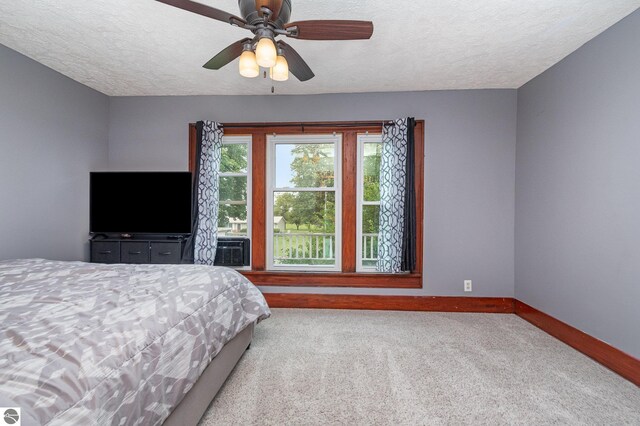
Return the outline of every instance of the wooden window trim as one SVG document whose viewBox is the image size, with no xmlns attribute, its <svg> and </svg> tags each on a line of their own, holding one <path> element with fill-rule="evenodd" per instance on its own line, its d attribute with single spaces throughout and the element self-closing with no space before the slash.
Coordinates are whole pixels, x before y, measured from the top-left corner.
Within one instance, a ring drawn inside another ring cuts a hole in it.
<svg viewBox="0 0 640 426">
<path fill-rule="evenodd" d="M 327 287 L 400 288 L 421 288 L 423 271 L 424 161 L 424 120 L 416 120 L 415 135 L 415 148 L 416 226 L 417 252 L 416 267 L 411 273 L 401 274 L 356 273 L 356 254 L 357 133 L 382 133 L 382 121 L 372 122 L 324 122 L 302 123 L 223 123 L 226 135 L 246 135 L 252 137 L 252 224 L 251 231 L 252 269 L 248 271 L 239 271 L 257 285 L 266 286 Z M 342 230 L 343 243 L 342 252 L 342 272 L 296 272 L 266 271 L 266 166 L 267 134 L 323 134 L 335 133 L 343 133 L 342 158 Z M 195 123 L 190 123 L 189 128 L 189 170 L 193 172 L 195 168 L 195 154 L 196 132 Z"/>
</svg>

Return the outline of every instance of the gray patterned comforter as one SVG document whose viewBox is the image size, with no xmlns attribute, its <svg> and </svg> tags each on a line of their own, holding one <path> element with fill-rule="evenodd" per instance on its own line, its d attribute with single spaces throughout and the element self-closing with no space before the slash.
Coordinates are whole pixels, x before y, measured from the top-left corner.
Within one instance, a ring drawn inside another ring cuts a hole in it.
<svg viewBox="0 0 640 426">
<path fill-rule="evenodd" d="M 269 309 L 260 291 L 238 272 L 227 268 L 190 265 L 108 265 L 32 259 L 0 262 L 0 407 L 21 407 L 23 424 L 80 425 L 160 425 L 196 381 L 211 360 L 227 342 L 251 323 L 269 317 Z"/>
</svg>

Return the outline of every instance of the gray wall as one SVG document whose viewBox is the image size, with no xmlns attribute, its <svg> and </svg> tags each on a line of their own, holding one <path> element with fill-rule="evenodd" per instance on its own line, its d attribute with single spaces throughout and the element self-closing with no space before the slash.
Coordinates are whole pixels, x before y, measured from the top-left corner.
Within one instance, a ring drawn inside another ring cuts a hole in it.
<svg viewBox="0 0 640 426">
<path fill-rule="evenodd" d="M 635 356 L 640 357 L 640 160 L 640 12 L 635 12 L 520 89 L 518 93 L 518 117 L 516 199 L 516 273 L 515 292 L 517 298 Z"/>
<path fill-rule="evenodd" d="M 108 98 L 0 44 L 0 259 L 35 257 L 68 260 L 86 260 L 88 231 L 88 172 L 93 169 L 106 167 L 108 135 Z"/>
<path fill-rule="evenodd" d="M 203 119 L 214 119 L 221 122 L 359 120 L 387 119 L 411 115 L 426 120 L 425 282 L 422 290 L 398 290 L 287 288 L 264 288 L 265 291 L 496 296 L 513 297 L 514 279 L 514 194 L 516 115 L 516 90 L 485 90 L 374 94 L 347 94 L 303 96 L 110 98 L 109 167 L 114 170 L 186 170 L 188 161 L 188 123 Z M 463 293 L 463 279 L 474 279 L 474 293 Z"/>
</svg>

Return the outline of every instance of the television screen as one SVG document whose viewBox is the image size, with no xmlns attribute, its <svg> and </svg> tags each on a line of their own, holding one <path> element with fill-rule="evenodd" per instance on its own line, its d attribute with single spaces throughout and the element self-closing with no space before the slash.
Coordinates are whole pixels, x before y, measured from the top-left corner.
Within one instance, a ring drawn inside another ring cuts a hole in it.
<svg viewBox="0 0 640 426">
<path fill-rule="evenodd" d="M 90 229 L 91 233 L 186 234 L 191 233 L 191 214 L 192 182 L 191 173 L 187 172 L 92 172 L 90 176 Z"/>
</svg>

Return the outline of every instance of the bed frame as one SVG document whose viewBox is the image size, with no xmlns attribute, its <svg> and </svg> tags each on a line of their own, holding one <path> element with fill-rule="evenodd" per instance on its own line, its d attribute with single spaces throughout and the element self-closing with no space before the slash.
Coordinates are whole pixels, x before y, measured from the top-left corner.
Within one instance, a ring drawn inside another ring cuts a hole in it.
<svg viewBox="0 0 640 426">
<path fill-rule="evenodd" d="M 163 426 L 196 426 L 212 401 L 252 341 L 255 323 L 252 323 L 224 346 L 207 367 L 194 385 L 187 393 L 183 399 L 164 422 Z"/>
</svg>

